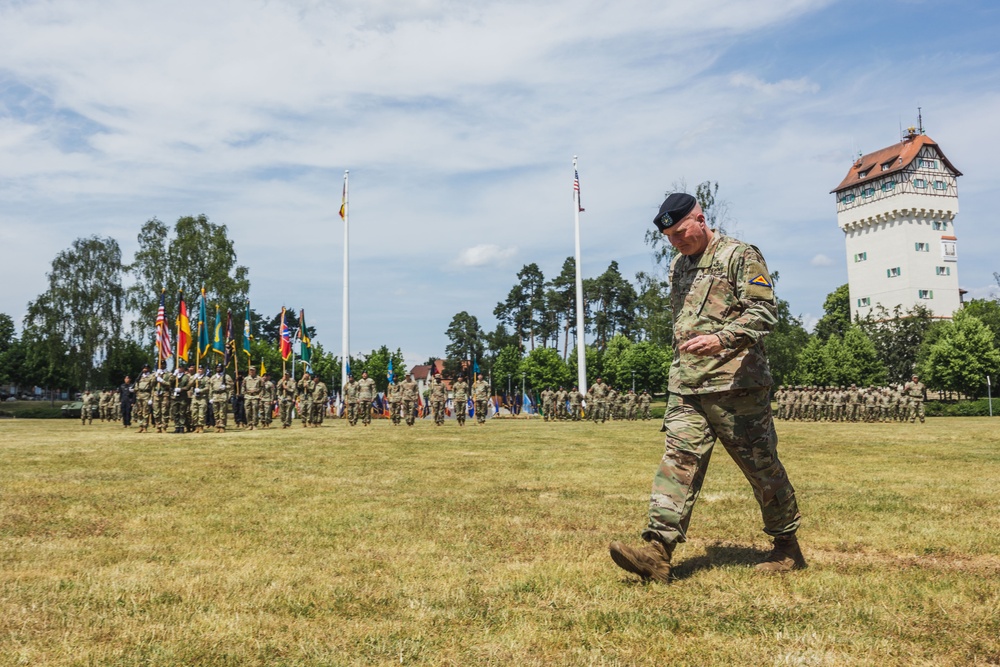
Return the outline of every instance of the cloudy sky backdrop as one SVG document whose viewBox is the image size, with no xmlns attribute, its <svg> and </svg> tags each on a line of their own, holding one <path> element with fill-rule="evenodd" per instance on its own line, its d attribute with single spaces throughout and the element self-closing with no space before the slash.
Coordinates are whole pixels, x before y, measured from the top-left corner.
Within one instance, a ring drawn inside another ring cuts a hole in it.
<svg viewBox="0 0 1000 667">
<path fill-rule="evenodd" d="M 20 322 L 28 302 L 44 291 L 50 260 L 78 236 L 114 236 L 130 261 L 140 225 L 152 216 L 171 224 L 180 216 L 202 214 L 229 228 L 241 262 L 250 268 L 252 307 L 263 313 L 276 313 L 283 304 L 303 306 L 324 347 L 340 352 L 342 227 L 338 212 L 344 169 L 351 172 L 352 353 L 401 347 L 410 365 L 443 353 L 451 315 L 466 309 L 492 329 L 492 308 L 505 296 L 522 264 L 536 261 L 550 278 L 573 251 L 572 156 L 580 155 L 584 275 L 595 276 L 617 259 L 627 277 L 652 265 L 642 236 L 670 184 L 718 180 L 739 237 L 758 245 L 781 278 L 777 291 L 809 325 L 821 314 L 825 295 L 847 280 L 843 236 L 837 227 L 832 189 L 846 173 L 854 155 L 890 145 L 923 107 L 925 129 L 960 170 L 959 279 L 973 297 L 998 291 L 991 273 L 1000 270 L 995 210 L 1000 195 L 997 126 L 1000 110 L 1000 3 L 842 0 L 620 0 L 342 1 L 298 0 L 137 2 L 133 0 L 0 0 L 0 246 L 4 271 L 0 308 Z"/>
</svg>

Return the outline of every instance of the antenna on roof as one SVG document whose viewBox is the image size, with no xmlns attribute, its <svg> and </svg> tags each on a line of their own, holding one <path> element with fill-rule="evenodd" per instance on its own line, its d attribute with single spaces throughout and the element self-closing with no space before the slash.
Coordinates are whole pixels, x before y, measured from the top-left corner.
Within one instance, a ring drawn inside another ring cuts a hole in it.
<svg viewBox="0 0 1000 667">
<path fill-rule="evenodd" d="M 924 131 L 922 123 L 922 112 L 921 107 L 918 106 L 918 128 L 919 134 L 923 135 Z"/>
</svg>

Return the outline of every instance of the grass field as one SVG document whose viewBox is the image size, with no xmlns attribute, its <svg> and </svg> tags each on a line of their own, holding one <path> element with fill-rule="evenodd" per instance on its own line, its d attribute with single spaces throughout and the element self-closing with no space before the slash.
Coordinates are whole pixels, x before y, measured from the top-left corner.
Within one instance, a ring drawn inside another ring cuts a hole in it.
<svg viewBox="0 0 1000 667">
<path fill-rule="evenodd" d="M 722 665 L 1000 665 L 1000 419 L 930 419 L 926 425 L 779 424 L 780 450 L 805 514 L 799 537 L 811 568 L 782 577 L 757 576 L 751 567 L 769 549 L 749 488 L 720 446 L 716 453 L 686 542 L 675 554 L 677 580 L 670 585 L 644 584 L 614 567 L 606 550 L 610 540 L 639 541 L 652 475 L 663 449 L 657 423 L 559 424 L 498 420 L 484 426 L 349 427 L 337 421 L 320 428 L 191 435 L 142 435 L 106 424 L 84 428 L 74 421 L 0 420 L 0 665 Z"/>
</svg>

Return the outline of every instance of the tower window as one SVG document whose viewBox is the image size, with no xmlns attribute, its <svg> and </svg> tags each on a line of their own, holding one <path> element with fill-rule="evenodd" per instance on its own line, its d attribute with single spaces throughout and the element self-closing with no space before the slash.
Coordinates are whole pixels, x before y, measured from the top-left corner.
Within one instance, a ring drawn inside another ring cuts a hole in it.
<svg viewBox="0 0 1000 667">
<path fill-rule="evenodd" d="M 857 264 L 857 262 L 862 262 L 867 260 L 867 253 L 866 251 L 864 252 L 856 253 L 854 256 L 854 260 Z"/>
<path fill-rule="evenodd" d="M 933 185 L 934 189 L 937 190 L 944 190 L 947 188 L 947 184 L 944 181 L 936 180 Z"/>
<path fill-rule="evenodd" d="M 919 160 L 918 165 L 920 167 L 928 169 L 937 169 L 937 160 L 924 158 Z"/>
<path fill-rule="evenodd" d="M 933 290 L 918 290 L 918 297 L 921 299 L 933 299 Z"/>
<path fill-rule="evenodd" d="M 950 276 L 950 267 L 944 266 L 935 266 L 936 275 L 941 276 Z"/>
<path fill-rule="evenodd" d="M 915 245 L 915 250 L 919 252 L 929 252 L 930 244 L 928 243 L 917 242 Z"/>
<path fill-rule="evenodd" d="M 855 194 L 846 194 L 840 200 L 841 204 L 848 204 L 852 203 L 855 199 Z"/>
<path fill-rule="evenodd" d="M 862 179 L 868 176 L 870 169 L 859 172 L 858 175 L 859 179 Z"/>
<path fill-rule="evenodd" d="M 862 197 L 865 198 L 869 198 L 874 196 L 875 192 L 874 188 L 867 188 L 862 191 Z"/>
<path fill-rule="evenodd" d="M 894 267 L 887 269 L 887 277 L 893 278 L 901 275 L 901 267 Z"/>
<path fill-rule="evenodd" d="M 914 187 L 918 189 L 924 189 L 928 186 L 925 180 L 926 179 L 918 178 L 913 181 Z"/>
<path fill-rule="evenodd" d="M 871 304 L 870 296 L 857 299 L 858 307 L 869 307 Z"/>
<path fill-rule="evenodd" d="M 938 231 L 942 231 L 947 230 L 948 223 L 945 221 L 933 221 L 932 226 L 933 230 Z"/>
<path fill-rule="evenodd" d="M 889 191 L 895 188 L 895 181 L 888 181 L 884 183 L 883 183 L 881 187 L 882 191 Z"/>
</svg>

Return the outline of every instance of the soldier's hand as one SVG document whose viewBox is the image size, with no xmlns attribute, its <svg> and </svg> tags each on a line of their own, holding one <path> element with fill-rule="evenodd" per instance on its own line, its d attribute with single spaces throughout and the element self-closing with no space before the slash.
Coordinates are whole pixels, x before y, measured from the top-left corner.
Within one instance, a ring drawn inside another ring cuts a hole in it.
<svg viewBox="0 0 1000 667">
<path fill-rule="evenodd" d="M 693 354 L 700 356 L 708 356 L 716 354 L 720 352 L 724 349 L 718 336 L 714 334 L 699 335 L 681 344 L 678 349 L 682 352 Z"/>
</svg>

